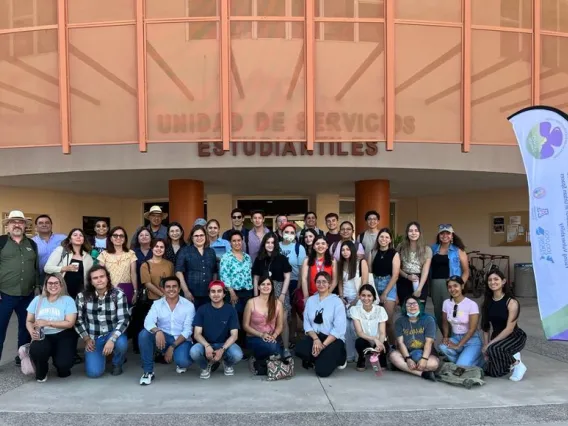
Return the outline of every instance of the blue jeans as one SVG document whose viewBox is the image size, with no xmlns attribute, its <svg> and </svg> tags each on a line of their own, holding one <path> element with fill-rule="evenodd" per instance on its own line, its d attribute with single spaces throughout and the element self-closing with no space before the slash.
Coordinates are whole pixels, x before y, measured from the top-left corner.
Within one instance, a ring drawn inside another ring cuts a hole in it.
<svg viewBox="0 0 568 426">
<path fill-rule="evenodd" d="M 149 373 L 154 371 L 154 353 L 156 346 L 156 336 L 144 328 L 138 335 L 138 341 L 142 366 L 144 373 Z M 173 354 L 173 360 L 176 365 L 181 368 L 187 368 L 191 365 L 192 361 L 189 356 L 191 345 L 191 341 L 185 341 L 175 348 Z M 164 333 L 166 345 L 162 353 L 163 353 L 175 342 L 176 338 L 170 334 Z"/>
<path fill-rule="evenodd" d="M 26 328 L 27 308 L 35 296 L 33 292 L 27 296 L 11 296 L 4 293 L 0 292 L 0 357 L 2 356 L 3 346 L 5 340 L 9 322 L 13 312 L 15 312 L 18 320 L 18 348 L 30 342 L 31 338 Z"/>
<path fill-rule="evenodd" d="M 87 377 L 94 378 L 98 378 L 104 374 L 106 363 L 106 357 L 103 353 L 103 349 L 106 343 L 114 332 L 95 338 L 95 350 L 92 352 L 85 351 L 85 370 Z M 128 340 L 126 334 L 121 334 L 116 341 L 113 352 L 112 365 L 115 366 L 123 366 L 124 361 L 128 346 Z"/>
<path fill-rule="evenodd" d="M 282 348 L 278 342 L 273 343 L 265 342 L 262 338 L 254 336 L 247 336 L 247 348 L 252 350 L 253 354 L 256 359 L 266 359 L 273 355 L 282 355 Z"/>
<path fill-rule="evenodd" d="M 374 277 L 375 289 L 377 290 L 378 296 L 381 296 L 391 279 L 391 276 L 379 277 Z M 386 296 L 387 300 L 392 301 L 396 301 L 397 295 L 397 288 L 396 283 Z"/>
<path fill-rule="evenodd" d="M 479 333 L 475 333 L 466 343 L 463 347 L 457 350 L 455 349 L 451 349 L 442 343 L 439 347 L 440 352 L 444 354 L 451 362 L 457 365 L 466 367 L 469 366 L 477 366 L 482 367 L 484 363 L 482 352 L 481 353 L 483 344 L 481 339 Z M 449 340 L 455 344 L 460 342 L 464 335 L 455 334 Z"/>
<path fill-rule="evenodd" d="M 240 361 L 243 357 L 243 353 L 240 347 L 236 344 L 232 344 L 223 354 L 223 359 L 224 363 L 228 366 L 233 366 Z M 199 364 L 201 369 L 205 369 L 209 362 L 205 355 L 205 349 L 203 345 L 199 343 L 197 343 L 191 347 L 190 351 L 190 355 L 193 361 Z M 220 349 L 223 345 L 223 343 L 212 343 L 211 345 L 214 350 Z"/>
</svg>

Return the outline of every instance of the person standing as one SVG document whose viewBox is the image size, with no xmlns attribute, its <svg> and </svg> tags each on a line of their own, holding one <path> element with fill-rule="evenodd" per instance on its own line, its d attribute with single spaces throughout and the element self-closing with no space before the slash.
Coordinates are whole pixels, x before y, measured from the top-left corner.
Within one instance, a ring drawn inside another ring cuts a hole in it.
<svg viewBox="0 0 568 426">
<path fill-rule="evenodd" d="M 38 248 L 39 260 L 39 282 L 43 284 L 45 276 L 44 268 L 51 254 L 56 248 L 60 246 L 62 242 L 66 237 L 64 234 L 54 234 L 52 231 L 52 220 L 48 214 L 41 214 L 35 220 L 36 234 L 32 239 L 36 244 Z"/>
<path fill-rule="evenodd" d="M 140 385 L 150 385 L 155 376 L 154 371 L 154 352 L 156 348 L 163 354 L 165 360 L 168 364 L 173 360 L 176 365 L 176 372 L 180 374 L 185 373 L 192 362 L 189 353 L 191 346 L 191 338 L 195 313 L 194 305 L 185 298 L 180 297 L 181 286 L 178 278 L 174 276 L 168 276 L 162 280 L 162 291 L 166 295 L 154 303 L 144 321 L 144 327 L 138 337 L 140 348 L 142 367 L 144 372 L 140 380 Z"/>
<path fill-rule="evenodd" d="M 25 237 L 25 230 L 31 221 L 24 216 L 23 212 L 15 210 L 10 212 L 7 218 L 2 221 L 2 225 L 7 226 L 8 235 L 0 236 L 0 357 L 2 356 L 3 346 L 11 316 L 14 311 L 18 319 L 18 347 L 30 342 L 31 337 L 26 327 L 27 308 L 34 296 L 34 289 L 40 287 L 39 274 L 39 262 L 38 247 L 34 240 Z M 20 357 L 16 356 L 16 365 L 20 365 Z"/>
<path fill-rule="evenodd" d="M 190 349 L 190 356 L 201 368 L 200 379 L 210 379 L 212 365 L 223 360 L 224 374 L 228 376 L 234 376 L 234 367 L 243 357 L 243 353 L 240 347 L 235 343 L 238 337 L 239 323 L 237 313 L 233 306 L 224 303 L 225 291 L 224 282 L 215 280 L 209 284 L 209 294 L 211 302 L 200 307 L 196 314 L 194 322 L 194 339 L 197 343 Z"/>
<path fill-rule="evenodd" d="M 111 282 L 110 272 L 103 265 L 96 265 L 89 272 L 85 291 L 78 294 L 76 301 L 78 314 L 75 329 L 85 344 L 85 369 L 87 377 L 98 378 L 104 374 L 106 361 L 106 357 L 113 353 L 112 364 L 112 376 L 122 375 L 125 357 L 128 346 L 127 337 L 125 333 L 130 320 L 129 306 L 125 295 L 120 289 L 114 288 Z"/>
<path fill-rule="evenodd" d="M 365 258 L 368 258 L 375 247 L 378 235 L 379 229 L 380 215 L 376 210 L 372 210 L 365 213 L 365 220 L 367 224 L 367 229 L 358 236 L 357 241 L 362 244 L 365 252 Z"/>
<path fill-rule="evenodd" d="M 317 236 L 325 236 L 325 232 L 317 227 L 317 216 L 315 212 L 311 211 L 305 213 L 304 218 L 304 228 L 298 233 L 298 237 L 299 241 L 302 241 L 306 230 L 310 229 L 314 230 Z"/>
<path fill-rule="evenodd" d="M 326 240 L 329 246 L 337 242 L 337 243 L 341 241 L 341 236 L 339 232 L 339 214 L 331 212 L 333 213 L 329 213 L 325 216 L 325 220 L 328 231 L 325 235 Z"/>
<path fill-rule="evenodd" d="M 154 205 L 148 210 L 150 211 L 144 213 L 144 219 L 149 220 L 150 224 L 146 228 L 151 233 L 151 239 L 155 239 L 159 238 L 166 239 L 168 235 L 166 226 L 161 223 L 168 217 L 168 213 L 163 212 L 161 206 Z M 143 226 L 137 229 L 133 237 L 130 245 L 133 246 L 136 244 L 137 236 L 141 229 L 145 228 Z"/>
<path fill-rule="evenodd" d="M 266 234 L 270 232 L 268 228 L 264 224 L 264 213 L 261 211 L 253 211 L 251 215 L 253 225 L 253 229 L 249 233 L 248 238 L 248 242 L 245 238 L 246 245 L 245 246 L 246 251 L 249 255 L 253 264 L 262 246 L 261 242 L 263 238 Z"/>
<path fill-rule="evenodd" d="M 243 226 L 244 218 L 244 211 L 238 208 L 236 208 L 231 211 L 231 217 L 232 227 L 224 232 L 221 238 L 227 241 L 230 241 L 230 235 L 231 231 L 240 231 L 243 237 L 244 242 L 248 241 L 249 230 Z"/>
<path fill-rule="evenodd" d="M 206 228 L 208 236 L 209 246 L 215 251 L 217 258 L 217 262 L 219 263 L 223 255 L 231 250 L 231 246 L 228 240 L 220 238 L 220 226 L 219 222 L 215 219 L 210 219 L 206 224 Z"/>
<path fill-rule="evenodd" d="M 89 238 L 89 242 L 92 248 L 91 254 L 92 258 L 96 261 L 101 252 L 106 249 L 107 245 L 108 233 L 109 229 L 109 225 L 105 219 L 99 219 L 95 224 L 94 230 L 95 232 L 95 236 Z"/>
<path fill-rule="evenodd" d="M 184 233 L 184 229 L 180 223 L 176 222 L 171 222 L 168 226 L 168 237 L 166 241 L 166 248 L 164 258 L 169 261 L 174 265 L 176 265 L 177 257 L 181 250 L 186 244 Z"/>
</svg>

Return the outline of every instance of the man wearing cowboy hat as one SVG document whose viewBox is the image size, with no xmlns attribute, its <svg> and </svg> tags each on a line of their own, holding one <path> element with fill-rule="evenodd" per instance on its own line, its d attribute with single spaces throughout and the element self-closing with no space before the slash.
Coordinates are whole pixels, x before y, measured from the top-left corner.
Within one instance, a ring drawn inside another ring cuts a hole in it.
<svg viewBox="0 0 568 426">
<path fill-rule="evenodd" d="M 2 225 L 7 227 L 8 235 L 0 236 L 0 358 L 12 312 L 16 313 L 18 320 L 18 347 L 30 342 L 30 336 L 26 328 L 27 308 L 34 296 L 34 289 L 40 287 L 39 276 L 39 259 L 36 243 L 25 235 L 26 227 L 32 222 L 20 211 L 15 210 L 10 212 L 7 218 L 2 221 Z M 19 364 L 20 360 L 17 355 L 15 364 Z"/>
<path fill-rule="evenodd" d="M 168 213 L 163 212 L 160 206 L 154 205 L 148 210 L 150 211 L 144 213 L 144 218 L 150 221 L 150 223 L 147 228 L 151 235 L 152 239 L 159 239 L 157 238 L 166 239 L 167 237 L 167 227 L 162 224 L 162 221 L 168 217 Z M 139 227 L 135 233 L 131 242 L 131 246 L 135 245 L 138 234 L 143 227 Z"/>
</svg>

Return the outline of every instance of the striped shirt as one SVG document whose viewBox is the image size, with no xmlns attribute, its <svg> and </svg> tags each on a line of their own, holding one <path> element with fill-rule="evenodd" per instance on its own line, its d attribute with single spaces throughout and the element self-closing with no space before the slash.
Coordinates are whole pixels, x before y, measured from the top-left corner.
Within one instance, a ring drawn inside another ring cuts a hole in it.
<svg viewBox="0 0 568 426">
<path fill-rule="evenodd" d="M 93 299 L 87 300 L 84 293 L 79 293 L 76 300 L 78 313 L 75 328 L 77 332 L 83 339 L 88 336 L 95 340 L 98 337 L 106 335 L 112 332 L 116 338 L 124 333 L 130 321 L 130 314 L 127 301 L 123 292 L 119 289 L 113 288 L 110 293 L 106 293 L 102 296 L 95 295 Z"/>
</svg>

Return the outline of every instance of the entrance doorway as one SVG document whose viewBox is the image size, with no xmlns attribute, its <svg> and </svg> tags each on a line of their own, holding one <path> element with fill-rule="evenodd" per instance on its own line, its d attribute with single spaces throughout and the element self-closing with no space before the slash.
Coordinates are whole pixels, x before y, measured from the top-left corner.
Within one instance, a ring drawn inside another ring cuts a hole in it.
<svg viewBox="0 0 568 426">
<path fill-rule="evenodd" d="M 250 229 L 253 227 L 250 212 L 257 210 L 263 211 L 265 216 L 264 224 L 268 229 L 276 231 L 276 219 L 278 215 L 285 214 L 290 222 L 295 223 L 298 229 L 302 229 L 304 225 L 304 215 L 309 209 L 309 204 L 308 199 L 302 199 L 241 199 L 237 201 L 237 207 L 241 209 L 245 212 L 244 228 Z"/>
</svg>

